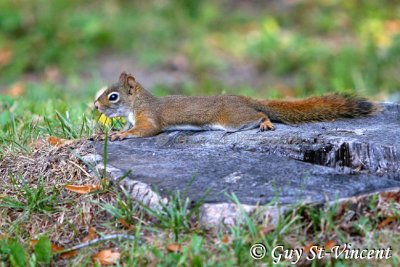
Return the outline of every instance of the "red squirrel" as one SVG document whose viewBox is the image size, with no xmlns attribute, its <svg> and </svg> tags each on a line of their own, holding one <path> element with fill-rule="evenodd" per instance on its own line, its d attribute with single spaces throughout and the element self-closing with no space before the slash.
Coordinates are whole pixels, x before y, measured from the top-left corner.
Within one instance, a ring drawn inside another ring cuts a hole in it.
<svg viewBox="0 0 400 267">
<path fill-rule="evenodd" d="M 232 132 L 251 129 L 259 127 L 260 131 L 276 129 L 271 121 L 294 124 L 308 122 L 333 120 L 339 118 L 351 118 L 369 115 L 373 113 L 378 109 L 377 105 L 365 99 L 356 97 L 339 95 L 328 95 L 296 100 L 259 100 L 242 96 L 228 95 L 206 96 L 189 96 L 175 95 L 160 97 L 154 96 L 140 85 L 132 75 L 122 72 L 118 82 L 105 89 L 95 101 L 95 106 L 98 111 L 111 118 L 116 117 L 125 117 L 128 125 L 120 132 L 114 133 L 110 136 L 112 141 L 117 139 L 121 140 L 130 137 L 144 137 L 153 136 L 167 130 L 220 130 Z"/>
</svg>

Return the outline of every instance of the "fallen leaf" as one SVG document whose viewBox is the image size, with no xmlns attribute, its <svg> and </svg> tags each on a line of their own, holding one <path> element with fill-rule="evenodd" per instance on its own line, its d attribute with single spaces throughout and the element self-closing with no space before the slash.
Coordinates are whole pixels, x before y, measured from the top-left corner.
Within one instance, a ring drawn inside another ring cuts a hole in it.
<svg viewBox="0 0 400 267">
<path fill-rule="evenodd" d="M 325 250 L 329 250 L 329 251 L 337 244 L 332 240 L 328 240 L 325 244 L 324 246 Z"/>
<path fill-rule="evenodd" d="M 47 138 L 47 141 L 50 145 L 59 147 L 60 146 L 68 145 L 73 143 L 73 140 L 69 140 L 55 137 L 53 136 L 51 136 Z"/>
<path fill-rule="evenodd" d="M 92 260 L 96 262 L 96 261 L 100 263 L 102 265 L 112 265 L 116 263 L 119 259 L 120 257 L 120 253 L 118 252 L 114 252 L 110 249 L 106 249 L 99 252 L 92 256 Z"/>
<path fill-rule="evenodd" d="M 226 244 L 230 242 L 230 238 L 229 235 L 224 235 L 221 240 L 222 242 L 222 243 Z"/>
<path fill-rule="evenodd" d="M 68 259 L 74 257 L 78 254 L 78 252 L 77 250 L 73 250 L 71 251 L 70 251 L 63 253 L 60 254 L 60 258 L 63 259 Z M 53 252 L 59 252 L 66 249 L 60 246 L 54 245 L 56 244 L 51 243 L 51 248 Z"/>
<path fill-rule="evenodd" d="M 18 82 L 14 84 L 9 88 L 5 91 L 5 94 L 13 97 L 17 97 L 23 95 L 25 92 L 25 85 L 23 83 L 19 82 Z"/>
<path fill-rule="evenodd" d="M 13 55 L 13 50 L 12 52 L 11 48 L 4 48 L 0 49 L 0 66 L 2 66 L 6 65 L 10 63 Z"/>
<path fill-rule="evenodd" d="M 174 243 L 170 244 L 167 245 L 167 250 L 170 252 L 174 252 L 176 253 L 181 251 L 182 249 L 182 245 Z"/>
<path fill-rule="evenodd" d="M 96 238 L 98 238 L 98 236 L 96 232 L 96 228 L 94 227 L 90 227 L 88 231 L 88 235 L 82 239 L 83 242 L 87 242 Z"/>
<path fill-rule="evenodd" d="M 127 220 L 121 218 L 120 220 L 119 218 L 119 221 L 123 227 L 129 230 L 132 230 L 133 229 L 133 225 L 132 225 L 126 221 Z"/>
<path fill-rule="evenodd" d="M 98 184 L 94 185 L 67 185 L 66 184 L 65 189 L 81 194 L 87 194 L 93 191 L 99 190 L 102 187 Z"/>
<path fill-rule="evenodd" d="M 276 227 L 273 225 L 266 225 L 268 226 L 264 227 L 260 230 L 260 234 L 262 235 L 266 235 L 273 231 L 273 229 L 274 231 Z"/>
<path fill-rule="evenodd" d="M 397 219 L 395 218 L 397 217 L 391 216 L 389 217 L 388 217 L 379 223 L 379 224 L 377 228 L 380 229 L 384 228 L 384 227 Z"/>
</svg>

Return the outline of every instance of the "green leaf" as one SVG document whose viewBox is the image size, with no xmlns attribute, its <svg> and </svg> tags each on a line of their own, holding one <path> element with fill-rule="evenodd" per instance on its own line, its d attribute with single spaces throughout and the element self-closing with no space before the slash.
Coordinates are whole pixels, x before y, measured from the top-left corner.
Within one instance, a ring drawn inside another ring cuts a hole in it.
<svg viewBox="0 0 400 267">
<path fill-rule="evenodd" d="M 20 267 L 25 267 L 26 265 L 26 261 L 27 255 L 25 250 L 23 246 L 16 241 L 12 241 L 12 242 L 9 247 L 10 251 L 10 258 L 11 266 Z"/>
<path fill-rule="evenodd" d="M 35 246 L 34 251 L 35 254 L 38 262 L 46 264 L 49 264 L 52 258 L 51 249 L 51 243 L 48 237 L 46 236 L 40 238 Z"/>
</svg>

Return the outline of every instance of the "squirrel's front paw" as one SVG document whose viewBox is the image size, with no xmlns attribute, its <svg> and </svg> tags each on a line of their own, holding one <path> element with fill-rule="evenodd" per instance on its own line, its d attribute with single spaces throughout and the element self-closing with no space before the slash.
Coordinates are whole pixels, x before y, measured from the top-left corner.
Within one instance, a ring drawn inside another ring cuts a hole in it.
<svg viewBox="0 0 400 267">
<path fill-rule="evenodd" d="M 111 141 L 120 140 L 122 140 L 126 138 L 125 134 L 124 132 L 120 133 L 122 132 L 114 132 L 116 133 L 112 133 L 110 136 Z"/>
<path fill-rule="evenodd" d="M 137 135 L 136 135 L 129 130 L 127 131 L 114 133 L 110 135 L 110 137 L 111 141 L 120 140 L 122 140 L 128 138 L 137 137 Z"/>
</svg>

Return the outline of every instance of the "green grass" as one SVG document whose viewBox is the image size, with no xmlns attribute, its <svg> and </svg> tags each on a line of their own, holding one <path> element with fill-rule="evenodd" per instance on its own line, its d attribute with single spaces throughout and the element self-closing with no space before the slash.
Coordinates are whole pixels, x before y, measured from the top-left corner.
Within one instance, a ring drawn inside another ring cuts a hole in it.
<svg viewBox="0 0 400 267">
<path fill-rule="evenodd" d="M 94 133 L 109 131 L 107 126 L 97 124 L 98 115 L 92 108 L 94 93 L 103 85 L 99 73 L 99 57 L 111 54 L 134 56 L 137 65 L 153 72 L 162 71 L 175 56 L 182 56 L 188 63 L 182 68 L 194 77 L 193 81 L 178 88 L 167 85 L 160 81 L 153 89 L 158 96 L 171 93 L 198 94 L 241 94 L 258 97 L 304 96 L 335 91 L 354 92 L 381 100 L 399 91 L 400 34 L 399 9 L 396 1 L 303 1 L 283 10 L 261 7 L 228 6 L 210 1 L 152 1 L 144 3 L 125 1 L 102 2 L 84 1 L 36 1 L 0 1 L 0 92 L 21 80 L 26 91 L 15 97 L 0 93 L 0 160 L 13 155 L 32 155 L 35 144 L 51 136 L 74 140 L 87 138 Z M 346 225 L 343 217 L 352 215 L 350 211 L 339 217 L 339 207 L 323 208 L 301 206 L 282 216 L 276 226 L 262 224 L 257 216 L 244 215 L 244 220 L 231 227 L 223 227 L 216 231 L 209 231 L 199 226 L 197 207 L 190 208 L 184 192 L 171 195 L 171 202 L 162 205 L 161 211 L 137 206 L 121 192 L 114 189 L 104 181 L 105 174 L 98 174 L 91 182 L 102 184 L 102 190 L 85 196 L 79 196 L 65 192 L 63 184 L 49 185 L 40 177 L 28 181 L 20 174 L 3 177 L 5 184 L 0 190 L 0 265 L 39 266 L 62 263 L 72 266 L 91 265 L 91 255 L 103 248 L 117 248 L 121 253 L 121 261 L 129 265 L 157 264 L 161 266 L 182 265 L 199 266 L 254 265 L 255 261 L 248 255 L 251 245 L 260 241 L 270 250 L 279 243 L 289 247 L 303 247 L 312 243 L 322 245 L 331 239 L 341 243 L 348 242 L 371 247 L 391 245 L 398 252 L 399 236 L 392 225 L 398 225 L 399 215 L 396 202 L 388 201 L 388 208 L 383 211 L 377 198 L 373 196 L 363 212 L 353 214 Z M 69 245 L 79 243 L 90 225 L 95 226 L 99 234 L 126 233 L 137 236 L 135 241 L 109 241 L 80 250 L 76 257 L 64 260 L 54 255 L 49 259 L 49 241 L 56 243 L 61 240 Z M 253 78 L 271 77 L 261 85 L 231 84 L 229 75 L 235 75 L 235 68 L 242 63 L 256 67 L 249 75 Z M 335 260 L 326 262 L 330 266 L 367 266 L 366 262 Z M 42 78 L 51 67 L 58 70 L 62 78 L 54 80 Z M 391 226 L 380 229 L 379 225 L 389 214 L 395 218 Z M 182 251 L 178 253 L 169 252 L 166 248 L 171 243 L 182 244 Z M 396 254 L 387 264 L 397 266 L 400 257 Z M 120 128 L 122 124 L 114 119 L 110 128 Z M 269 256 L 260 262 L 270 265 L 273 261 Z M 120 220 L 132 225 L 132 229 L 125 229 Z M 228 78 L 218 79 L 219 73 L 228 73 Z M 38 244 L 31 246 L 30 239 L 39 239 Z M 67 219 L 58 224 L 61 214 Z M 231 200 L 239 204 L 233 195 Z M 27 80 L 26 75 L 35 77 Z M 322 262 L 314 262 L 315 267 Z"/>
<path fill-rule="evenodd" d="M 129 266 L 134 265 L 156 264 L 160 266 L 176 265 L 181 266 L 253 266 L 256 262 L 271 265 L 274 258 L 268 256 L 261 260 L 255 260 L 250 257 L 249 252 L 251 245 L 257 243 L 263 243 L 269 251 L 280 244 L 288 248 L 303 248 L 310 244 L 324 246 L 328 240 L 333 240 L 338 244 L 351 243 L 356 247 L 369 248 L 385 247 L 390 244 L 395 254 L 391 259 L 384 261 L 369 261 L 329 260 L 322 261 L 328 266 L 356 266 L 377 265 L 381 263 L 397 266 L 398 262 L 397 245 L 398 235 L 383 229 L 378 230 L 378 225 L 382 220 L 381 213 L 370 214 L 377 206 L 377 197 L 369 198 L 370 204 L 365 205 L 366 212 L 358 213 L 350 221 L 351 225 L 350 229 L 342 230 L 343 219 L 352 213 L 351 205 L 346 208 L 345 214 L 338 216 L 339 210 L 338 205 L 326 208 L 305 206 L 300 205 L 279 218 L 279 222 L 273 227 L 268 224 L 256 223 L 256 217 L 243 212 L 241 221 L 234 225 L 220 228 L 216 231 L 208 231 L 198 225 L 198 221 L 191 216 L 185 216 L 191 212 L 184 208 L 186 201 L 177 194 L 171 196 L 172 201 L 159 211 L 140 208 L 129 202 L 121 192 L 113 192 L 114 197 L 97 201 L 90 200 L 97 213 L 108 213 L 101 220 L 97 219 L 94 223 L 99 232 L 125 232 L 136 237 L 135 241 L 116 240 L 94 245 L 81 249 L 78 255 L 68 260 L 69 266 L 85 266 L 90 264 L 90 258 L 95 252 L 105 248 L 117 248 L 121 255 L 121 262 Z M 0 261 L 7 262 L 14 266 L 23 266 L 22 262 L 28 262 L 33 266 L 51 263 L 67 263 L 51 252 L 50 242 L 58 242 L 51 239 L 53 232 L 47 232 L 44 226 L 43 231 L 38 238 L 38 242 L 33 245 L 18 241 L 18 231 L 10 230 L 8 239 L 0 240 Z M 180 244 L 183 248 L 178 252 L 167 252 L 168 244 Z M 133 229 L 126 230 L 115 222 L 123 218 Z M 38 215 L 44 211 L 38 209 L 32 211 Z M 236 197 L 232 196 L 233 201 L 240 205 Z M 15 222 L 23 226 L 24 222 Z M 285 261 L 279 266 L 286 266 Z M 382 235 L 386 240 L 382 242 Z M 315 260 L 313 265 L 318 264 Z"/>
<path fill-rule="evenodd" d="M 99 4 L 89 1 L 24 1 L 3 1 L 0 5 L 0 51 L 12 51 L 12 57 L 0 66 L 1 74 L 0 83 L 8 84 L 18 79 L 21 74 L 28 72 L 40 73 L 51 67 L 59 68 L 66 75 L 76 75 L 80 72 L 96 73 L 96 56 L 110 53 L 133 55 L 139 65 L 153 67 L 162 66 L 176 56 L 183 56 L 190 63 L 186 70 L 196 76 L 195 85 L 191 87 L 190 93 L 202 93 L 208 80 L 213 85 L 210 93 L 220 93 L 212 74 L 245 62 L 255 64 L 260 75 L 272 75 L 274 82 L 266 83 L 262 94 L 266 96 L 273 95 L 283 85 L 287 86 L 294 95 L 304 95 L 334 91 L 350 91 L 370 95 L 397 92 L 400 84 L 397 78 L 400 54 L 400 30 L 397 5 L 391 0 L 380 1 L 378 6 L 373 0 L 363 1 L 362 5 L 355 1 L 319 1 L 299 3 L 278 11 L 273 9 L 254 6 L 250 8 L 229 8 L 225 5 L 206 1 L 195 4 L 187 0 L 158 3 L 134 3 L 123 1 Z"/>
</svg>

